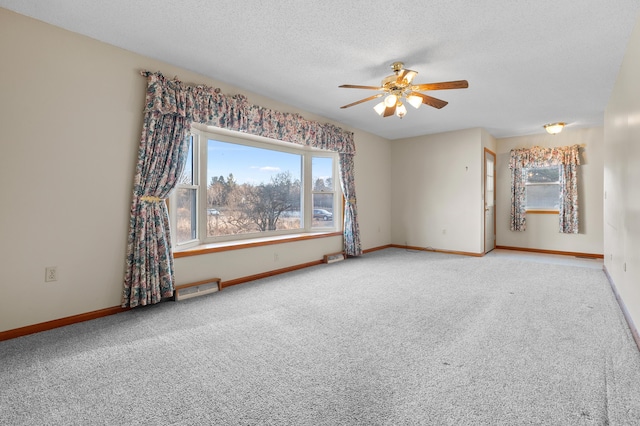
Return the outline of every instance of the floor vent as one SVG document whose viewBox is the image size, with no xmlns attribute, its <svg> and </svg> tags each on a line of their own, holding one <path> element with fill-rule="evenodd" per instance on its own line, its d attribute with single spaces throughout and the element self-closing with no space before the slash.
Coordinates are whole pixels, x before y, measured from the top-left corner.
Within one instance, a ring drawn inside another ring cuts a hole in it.
<svg viewBox="0 0 640 426">
<path fill-rule="evenodd" d="M 212 279 L 186 284 L 176 286 L 174 292 L 174 299 L 177 301 L 216 292 L 221 290 L 221 278 L 212 278 Z"/>
<path fill-rule="evenodd" d="M 339 253 L 334 253 L 325 255 L 323 261 L 328 264 L 344 260 L 345 258 L 344 253 L 342 252 L 337 252 Z"/>
</svg>

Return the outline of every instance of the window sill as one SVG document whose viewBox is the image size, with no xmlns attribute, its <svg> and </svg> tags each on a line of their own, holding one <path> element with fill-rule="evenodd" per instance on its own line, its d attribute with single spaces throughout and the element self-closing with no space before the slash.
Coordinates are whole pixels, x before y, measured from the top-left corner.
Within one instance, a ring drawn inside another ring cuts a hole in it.
<svg viewBox="0 0 640 426">
<path fill-rule="evenodd" d="M 526 212 L 528 214 L 559 214 L 559 210 L 555 210 L 537 209 L 527 209 Z"/>
<path fill-rule="evenodd" d="M 342 236 L 343 232 L 313 232 L 301 234 L 291 234 L 275 237 L 270 237 L 233 241 L 228 241 L 217 243 L 205 244 L 173 252 L 174 258 L 178 258 L 201 255 L 213 253 L 250 248 L 269 245 L 280 244 L 313 239 L 338 236 Z"/>
</svg>

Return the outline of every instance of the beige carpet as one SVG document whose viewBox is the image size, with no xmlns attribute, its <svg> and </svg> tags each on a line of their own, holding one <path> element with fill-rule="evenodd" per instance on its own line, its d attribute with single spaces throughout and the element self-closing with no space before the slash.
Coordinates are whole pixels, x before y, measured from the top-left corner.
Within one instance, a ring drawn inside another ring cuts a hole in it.
<svg viewBox="0 0 640 426">
<path fill-rule="evenodd" d="M 640 356 L 601 269 L 553 264 L 490 255 L 483 258 L 389 249 L 328 265 L 322 265 L 229 288 L 209 296 L 132 310 L 121 314 L 0 343 L 0 425 L 527 425 L 635 425 L 640 417 Z"/>
</svg>

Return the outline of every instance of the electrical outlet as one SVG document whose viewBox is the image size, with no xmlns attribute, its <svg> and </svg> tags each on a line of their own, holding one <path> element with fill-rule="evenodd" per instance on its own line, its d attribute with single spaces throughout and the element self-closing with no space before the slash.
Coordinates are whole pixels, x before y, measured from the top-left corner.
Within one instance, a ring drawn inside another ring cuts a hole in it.
<svg viewBox="0 0 640 426">
<path fill-rule="evenodd" d="M 53 266 L 51 267 L 46 267 L 45 270 L 45 282 L 53 282 L 57 281 L 58 276 L 57 273 L 57 267 Z"/>
</svg>

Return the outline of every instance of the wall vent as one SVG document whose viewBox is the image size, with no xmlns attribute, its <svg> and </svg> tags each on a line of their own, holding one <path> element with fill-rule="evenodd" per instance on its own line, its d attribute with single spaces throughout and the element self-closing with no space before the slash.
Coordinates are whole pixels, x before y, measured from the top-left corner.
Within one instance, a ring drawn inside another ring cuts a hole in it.
<svg viewBox="0 0 640 426">
<path fill-rule="evenodd" d="M 174 300 L 177 301 L 216 292 L 221 290 L 221 278 L 212 278 L 207 280 L 186 284 L 176 286 L 174 292 Z"/>
<path fill-rule="evenodd" d="M 328 263 L 327 264 L 336 262 L 341 261 L 345 259 L 344 253 L 342 252 L 337 252 L 339 253 L 334 253 L 325 255 L 323 259 L 324 263 Z"/>
</svg>

